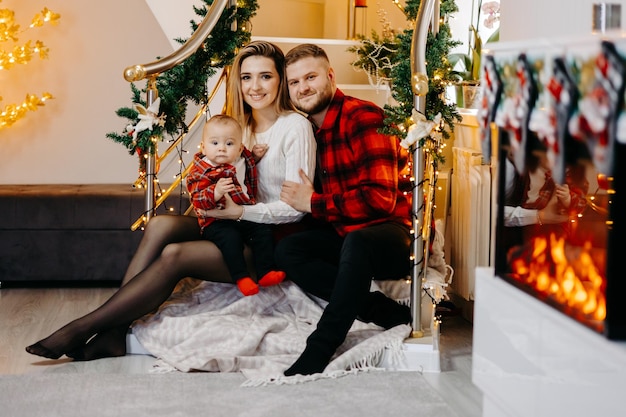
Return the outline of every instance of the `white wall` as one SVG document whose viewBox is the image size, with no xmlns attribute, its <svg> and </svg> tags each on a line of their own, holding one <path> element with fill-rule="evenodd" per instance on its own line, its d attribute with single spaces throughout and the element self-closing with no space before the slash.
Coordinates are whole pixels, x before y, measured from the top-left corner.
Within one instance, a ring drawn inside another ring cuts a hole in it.
<svg viewBox="0 0 626 417">
<path fill-rule="evenodd" d="M 181 38 L 188 38 L 191 33 L 190 21 L 192 20 L 199 23 L 199 16 L 195 14 L 193 7 L 195 6 L 199 8 L 205 5 L 202 0 L 178 0 L 174 2 L 170 0 L 145 0 L 165 35 L 174 49 L 178 49 L 181 45 L 174 39 Z"/>
<path fill-rule="evenodd" d="M 56 183 L 132 183 L 136 177 L 138 164 L 136 158 L 130 156 L 124 147 L 106 138 L 105 133 L 112 131 L 121 131 L 125 122 L 115 114 L 116 109 L 131 104 L 129 84 L 123 78 L 124 67 L 151 61 L 157 56 L 172 53 L 172 47 L 144 1 L 109 0 L 103 3 L 79 0 L 43 0 L 39 1 L 3 0 L 0 7 L 14 10 L 18 21 L 23 28 L 28 26 L 32 17 L 45 6 L 61 15 L 59 25 L 30 30 L 22 34 L 20 41 L 41 39 L 49 48 L 49 60 L 35 59 L 27 65 L 0 72 L 0 94 L 3 98 L 2 105 L 21 101 L 27 92 L 38 94 L 48 90 L 56 98 L 11 127 L 0 130 L 0 184 Z M 12 47 L 9 42 L 0 44 L 2 48 Z"/>
<path fill-rule="evenodd" d="M 0 130 L 0 184 L 60 183 L 132 183 L 137 177 L 138 160 L 122 146 L 105 137 L 108 132 L 121 132 L 126 121 L 114 114 L 118 108 L 132 105 L 130 86 L 122 77 L 124 68 L 131 65 L 151 62 L 158 56 L 166 56 L 180 45 L 172 39 L 190 37 L 191 31 L 190 20 L 200 19 L 193 11 L 193 5 L 202 6 L 202 0 L 179 0 L 175 3 L 167 0 L 134 1 L 130 4 L 117 0 L 92 6 L 78 0 L 46 0 L 45 6 L 61 15 L 59 26 L 48 26 L 23 33 L 20 38 L 21 44 L 28 39 L 40 39 L 50 48 L 49 59 L 32 61 L 27 65 L 0 72 L 0 93 L 3 97 L 2 105 L 19 102 L 27 92 L 39 94 L 45 91 L 51 92 L 55 98 L 8 129 Z M 25 5 L 23 1 L 4 0 L 0 6 L 14 10 L 19 24 L 23 27 L 28 25 L 33 15 L 42 9 L 44 5 Z M 175 161 L 160 168 L 164 183 L 178 167 Z M 6 43 L 0 46 L 6 49 L 13 46 Z M 138 86 L 143 87 L 146 82 L 139 82 Z"/>
<path fill-rule="evenodd" d="M 527 0 L 523 1 L 509 0 L 501 0 L 501 41 L 515 41 L 539 38 L 548 38 L 585 35 L 591 33 L 592 29 L 593 4 L 602 3 L 598 0 Z M 617 4 L 621 5 L 621 14 L 622 29 L 626 29 L 626 0 L 613 0 L 605 3 Z"/>
</svg>

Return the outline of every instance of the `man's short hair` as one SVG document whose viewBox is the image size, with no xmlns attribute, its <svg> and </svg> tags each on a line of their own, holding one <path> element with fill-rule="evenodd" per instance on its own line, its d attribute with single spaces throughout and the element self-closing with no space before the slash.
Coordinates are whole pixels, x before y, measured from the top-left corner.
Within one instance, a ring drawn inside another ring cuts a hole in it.
<svg viewBox="0 0 626 417">
<path fill-rule="evenodd" d="M 285 56 L 285 67 L 307 57 L 320 58 L 324 59 L 325 61 L 329 63 L 329 59 L 324 49 L 314 44 L 308 43 L 304 43 L 306 44 L 301 44 L 291 49 Z"/>
</svg>

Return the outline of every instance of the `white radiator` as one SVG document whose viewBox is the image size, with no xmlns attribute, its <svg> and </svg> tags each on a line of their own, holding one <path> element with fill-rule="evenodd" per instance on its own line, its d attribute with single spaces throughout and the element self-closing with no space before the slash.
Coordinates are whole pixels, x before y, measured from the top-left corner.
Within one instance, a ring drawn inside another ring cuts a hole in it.
<svg viewBox="0 0 626 417">
<path fill-rule="evenodd" d="M 453 289 L 455 293 L 467 300 L 474 300 L 475 276 L 475 267 L 480 266 L 490 266 L 491 208 L 491 177 L 489 165 L 482 165 L 482 155 L 474 149 L 454 147 L 451 189 L 451 211 L 450 228 L 451 250 L 450 265 L 454 268 L 455 276 L 453 283 Z"/>
</svg>

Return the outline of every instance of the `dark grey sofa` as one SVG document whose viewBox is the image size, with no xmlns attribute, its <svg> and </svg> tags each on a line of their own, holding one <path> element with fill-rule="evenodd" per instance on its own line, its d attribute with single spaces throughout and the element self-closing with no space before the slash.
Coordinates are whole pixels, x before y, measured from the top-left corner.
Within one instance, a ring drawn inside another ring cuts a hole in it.
<svg viewBox="0 0 626 417">
<path fill-rule="evenodd" d="M 56 185 L 0 185 L 0 287 L 17 286 L 118 285 L 143 233 L 140 229 L 131 232 L 130 227 L 144 210 L 144 190 L 123 184 Z M 166 201 L 178 213 L 185 210 L 189 204 L 188 199 L 177 194 Z M 164 214 L 165 206 L 156 211 Z"/>
</svg>

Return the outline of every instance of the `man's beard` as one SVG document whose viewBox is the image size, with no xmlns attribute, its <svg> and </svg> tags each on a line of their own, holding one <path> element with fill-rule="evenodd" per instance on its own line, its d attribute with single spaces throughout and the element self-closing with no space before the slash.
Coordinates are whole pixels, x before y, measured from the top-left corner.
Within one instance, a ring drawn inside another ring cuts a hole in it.
<svg viewBox="0 0 626 417">
<path fill-rule="evenodd" d="M 295 103 L 296 108 L 301 111 L 309 115 L 313 115 L 321 112 L 326 109 L 332 100 L 332 88 L 327 88 L 318 94 L 316 101 L 312 103 L 305 106 Z"/>
</svg>

